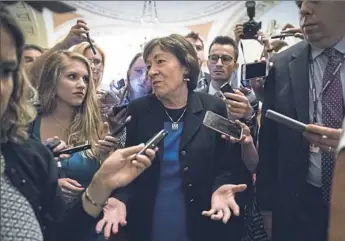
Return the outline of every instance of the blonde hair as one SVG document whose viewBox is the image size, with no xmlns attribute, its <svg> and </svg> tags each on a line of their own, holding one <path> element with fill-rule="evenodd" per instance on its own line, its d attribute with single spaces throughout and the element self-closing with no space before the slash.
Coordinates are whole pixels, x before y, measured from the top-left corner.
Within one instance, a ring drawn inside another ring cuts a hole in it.
<svg viewBox="0 0 345 241">
<path fill-rule="evenodd" d="M 103 128 L 100 110 L 96 96 L 96 91 L 94 82 L 89 80 L 85 99 L 82 105 L 74 111 L 74 118 L 67 132 L 68 138 L 68 145 L 74 144 L 88 140 L 91 145 L 91 152 L 86 152 L 87 156 L 91 158 L 97 157 L 99 155 L 96 151 L 95 145 L 102 135 Z M 56 108 L 57 102 L 57 86 L 63 72 L 73 59 L 84 63 L 87 69 L 90 80 L 92 80 L 92 73 L 90 65 L 87 59 L 83 56 L 77 53 L 70 51 L 63 51 L 57 51 L 49 57 L 42 68 L 43 70 L 40 76 L 38 91 L 38 95 L 40 99 L 40 112 L 43 114 L 50 114 Z"/>
<path fill-rule="evenodd" d="M 72 51 L 80 54 L 84 56 L 86 51 L 92 48 L 88 42 L 83 42 L 74 46 Z M 93 44 L 96 49 L 96 51 L 98 51 L 102 57 L 102 62 L 104 68 L 105 62 L 105 55 L 102 49 L 94 44 Z M 96 83 L 97 87 L 96 85 L 97 88 L 100 83 L 103 75 L 103 72 L 100 77 L 100 79 L 98 83 Z"/>
</svg>

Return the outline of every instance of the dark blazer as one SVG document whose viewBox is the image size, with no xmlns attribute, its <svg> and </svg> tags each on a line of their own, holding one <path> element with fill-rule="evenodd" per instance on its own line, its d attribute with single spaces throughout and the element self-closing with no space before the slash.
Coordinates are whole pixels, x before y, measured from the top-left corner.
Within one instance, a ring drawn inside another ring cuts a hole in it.
<svg viewBox="0 0 345 241">
<path fill-rule="evenodd" d="M 300 194 L 306 181 L 309 164 L 309 144 L 302 134 L 265 118 L 265 113 L 267 109 L 271 109 L 298 120 L 304 123 L 309 123 L 309 70 L 308 66 L 309 46 L 307 42 L 303 41 L 274 56 L 273 61 L 274 66 L 270 72 L 265 84 L 264 102 L 263 106 L 261 127 L 259 137 L 259 154 L 260 158 L 257 170 L 257 193 L 259 204 L 262 210 L 273 210 L 273 240 L 284 241 L 293 241 L 292 236 L 295 232 L 294 223 L 294 216 L 296 213 L 296 206 L 299 202 Z"/>
<path fill-rule="evenodd" d="M 81 200 L 77 200 L 73 206 L 66 207 L 63 202 L 62 194 L 57 182 L 57 167 L 56 162 L 49 150 L 45 148 L 42 144 L 34 140 L 30 139 L 23 144 L 9 143 L 1 143 L 1 151 L 5 159 L 6 166 L 5 171 L 14 186 L 25 196 L 32 206 L 40 225 L 44 236 L 44 240 L 49 241 L 55 240 L 58 241 L 76 241 L 81 240 L 85 234 L 85 230 L 90 230 L 94 228 L 97 220 L 88 215 L 84 210 L 82 206 Z"/>
<path fill-rule="evenodd" d="M 202 210 L 209 210 L 212 193 L 219 187 L 225 184 L 235 184 L 244 183 L 248 184 L 250 190 L 251 176 L 245 167 L 241 159 L 240 145 L 231 145 L 222 139 L 218 133 L 205 127 L 202 122 L 207 109 L 225 117 L 227 115 L 226 108 L 223 102 L 217 98 L 208 94 L 189 92 L 187 109 L 184 119 L 184 128 L 180 143 L 180 162 L 182 183 L 186 206 L 188 233 L 191 241 L 227 240 L 221 230 L 227 227 L 220 222 L 212 221 L 208 218 L 201 215 Z M 160 163 L 164 154 L 160 151 L 153 162 L 152 166 L 134 181 L 129 188 L 132 196 L 127 206 L 129 211 L 128 218 L 129 233 L 132 241 L 150 241 L 154 203 L 159 182 L 160 170 Z M 144 143 L 156 133 L 162 129 L 166 116 L 162 105 L 155 96 L 151 95 L 132 101 L 129 106 L 128 113 L 133 117 L 127 128 L 127 139 L 126 146 Z M 240 218 L 233 218 L 229 225 L 237 228 L 232 233 L 233 240 L 239 240 L 241 233 Z M 237 196 L 238 203 L 243 207 L 247 202 L 247 191 Z M 163 150 L 162 142 L 159 150 Z"/>
</svg>

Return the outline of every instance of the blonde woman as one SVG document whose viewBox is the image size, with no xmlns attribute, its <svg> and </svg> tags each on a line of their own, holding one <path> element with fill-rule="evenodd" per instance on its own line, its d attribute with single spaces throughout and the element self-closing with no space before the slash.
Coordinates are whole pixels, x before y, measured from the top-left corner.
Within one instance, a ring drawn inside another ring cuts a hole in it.
<svg viewBox="0 0 345 241">
<path fill-rule="evenodd" d="M 99 168 L 102 161 L 114 150 L 116 144 L 116 140 L 113 136 L 108 136 L 109 128 L 107 123 L 103 124 L 95 93 L 95 84 L 92 80 L 92 74 L 90 65 L 87 59 L 82 55 L 69 51 L 58 51 L 48 58 L 43 68 L 40 79 L 40 84 L 38 88 L 38 95 L 41 107 L 39 115 L 34 122 L 31 129 L 31 137 L 40 141 L 56 137 L 70 145 L 87 141 L 91 144 L 91 149 L 87 151 L 75 153 L 69 158 L 61 161 L 61 169 L 64 174 L 65 178 L 59 179 L 59 183 L 65 193 L 70 194 L 79 194 L 90 182 L 94 174 Z"/>
<path fill-rule="evenodd" d="M 93 53 L 90 45 L 89 42 L 82 42 L 74 47 L 72 51 L 82 55 L 86 58 L 87 58 L 90 63 L 94 82 L 97 89 L 101 83 L 104 69 L 105 61 L 105 55 L 103 51 L 100 47 L 95 44 L 94 45 L 96 52 L 96 54 Z"/>
</svg>

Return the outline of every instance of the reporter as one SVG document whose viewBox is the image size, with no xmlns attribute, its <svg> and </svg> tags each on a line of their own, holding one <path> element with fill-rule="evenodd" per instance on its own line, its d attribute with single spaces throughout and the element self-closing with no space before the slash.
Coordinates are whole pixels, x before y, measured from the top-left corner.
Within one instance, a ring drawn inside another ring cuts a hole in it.
<svg viewBox="0 0 345 241">
<path fill-rule="evenodd" d="M 0 174 L 1 182 L 1 203 L 0 222 L 1 229 L 0 240 L 53 240 L 76 241 L 82 239 L 85 229 L 90 229 L 95 222 L 95 218 L 100 214 L 103 205 L 108 198 L 112 190 L 126 185 L 139 175 L 149 166 L 155 155 L 155 150 L 147 150 L 146 155 L 134 155 L 142 149 L 143 145 L 134 146 L 129 148 L 118 150 L 105 160 L 103 164 L 94 177 L 85 194 L 67 209 L 64 205 L 61 196 L 61 191 L 57 184 L 57 166 L 50 152 L 40 143 L 34 140 L 28 139 L 27 126 L 35 117 L 35 111 L 28 101 L 27 95 L 31 88 L 28 80 L 19 75 L 20 62 L 24 41 L 23 34 L 5 7 L 0 2 L 0 79 L 1 83 L 0 94 L 0 137 L 1 149 L 0 156 L 1 170 Z"/>
<path fill-rule="evenodd" d="M 95 84 L 92 80 L 92 73 L 88 60 L 81 55 L 70 51 L 58 51 L 48 57 L 43 67 L 43 70 L 40 76 L 38 91 L 38 96 L 41 106 L 38 115 L 32 124 L 32 127 L 29 132 L 31 137 L 39 141 L 44 140 L 53 136 L 59 136 L 62 141 L 66 142 L 68 146 L 88 141 L 92 149 L 82 152 L 73 153 L 70 158 L 61 161 L 61 168 L 65 178 L 73 179 L 75 181 L 62 180 L 58 183 L 65 184 L 63 189 L 66 196 L 66 200 L 71 201 L 78 193 L 74 193 L 75 189 L 81 191 L 80 187 L 85 188 L 90 182 L 94 174 L 108 155 L 115 149 L 117 140 L 113 137 L 109 135 L 109 125 L 102 121 L 95 93 Z"/>
</svg>

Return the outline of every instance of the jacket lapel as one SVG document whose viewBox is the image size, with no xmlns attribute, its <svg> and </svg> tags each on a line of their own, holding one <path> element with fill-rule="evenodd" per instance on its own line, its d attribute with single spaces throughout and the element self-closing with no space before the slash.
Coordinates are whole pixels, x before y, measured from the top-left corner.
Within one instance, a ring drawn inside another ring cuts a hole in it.
<svg viewBox="0 0 345 241">
<path fill-rule="evenodd" d="M 202 120 L 198 117 L 198 113 L 203 111 L 203 106 L 199 97 L 196 93 L 192 92 L 189 92 L 187 107 L 186 115 L 184 119 L 184 126 L 181 138 L 180 149 L 184 149 L 186 145 L 190 142 L 195 134 L 199 129 L 202 124 Z"/>
<path fill-rule="evenodd" d="M 299 120 L 305 123 L 309 123 L 309 70 L 308 65 L 309 59 L 309 46 L 306 41 L 300 48 L 296 49 L 295 53 L 292 55 L 292 59 L 289 65 L 289 71 L 292 84 L 294 99 L 295 104 L 297 113 L 298 120 Z"/>
</svg>

